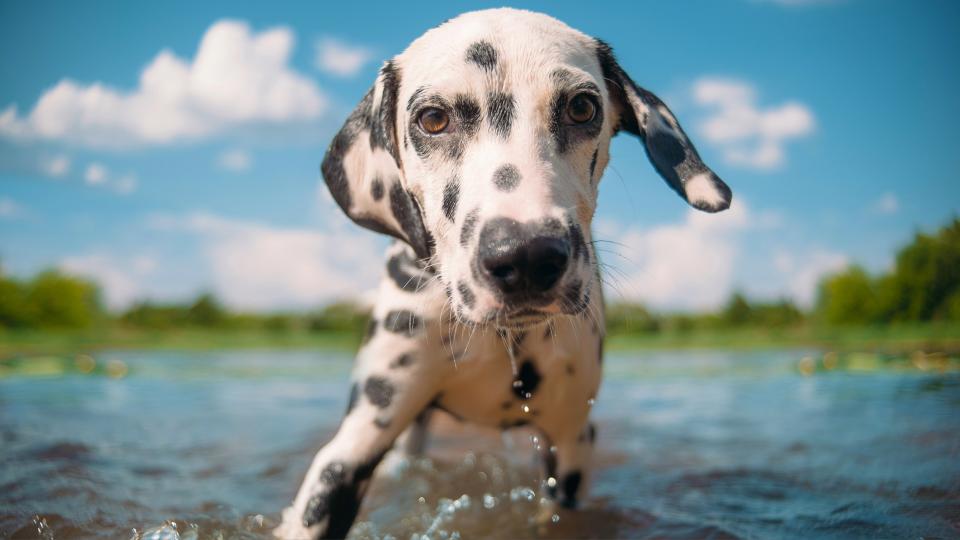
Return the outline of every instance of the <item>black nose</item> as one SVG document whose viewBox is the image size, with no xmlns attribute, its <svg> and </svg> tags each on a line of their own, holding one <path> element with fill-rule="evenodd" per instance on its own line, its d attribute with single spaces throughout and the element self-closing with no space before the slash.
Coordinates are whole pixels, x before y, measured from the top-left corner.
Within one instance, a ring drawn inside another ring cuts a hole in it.
<svg viewBox="0 0 960 540">
<path fill-rule="evenodd" d="M 569 244 L 565 238 L 540 234 L 530 228 L 510 219 L 499 218 L 489 221 L 483 228 L 479 237 L 478 266 L 485 279 L 506 296 L 522 296 L 546 292 L 554 286 L 563 275 L 567 267 L 570 253 Z"/>
</svg>

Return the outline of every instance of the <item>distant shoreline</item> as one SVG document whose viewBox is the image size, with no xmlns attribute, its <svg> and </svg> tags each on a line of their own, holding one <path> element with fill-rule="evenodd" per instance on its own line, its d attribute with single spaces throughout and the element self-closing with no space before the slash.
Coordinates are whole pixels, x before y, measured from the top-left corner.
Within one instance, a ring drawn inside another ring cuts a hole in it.
<svg viewBox="0 0 960 540">
<path fill-rule="evenodd" d="M 747 327 L 719 330 L 701 330 L 622 334 L 609 335 L 605 344 L 609 351 L 706 348 L 715 349 L 813 348 L 823 350 L 885 352 L 895 354 L 908 354 L 916 351 L 953 353 L 960 353 L 960 323 L 912 323 L 900 325 L 829 328 L 807 326 L 773 329 Z M 356 350 L 363 337 L 357 332 L 324 332 L 209 329 L 194 328 L 155 330 L 105 328 L 98 329 L 59 331 L 48 330 L 0 331 L 0 359 L 47 354 L 78 354 L 95 351 L 125 349 L 212 350 L 248 349 L 325 349 Z"/>
</svg>

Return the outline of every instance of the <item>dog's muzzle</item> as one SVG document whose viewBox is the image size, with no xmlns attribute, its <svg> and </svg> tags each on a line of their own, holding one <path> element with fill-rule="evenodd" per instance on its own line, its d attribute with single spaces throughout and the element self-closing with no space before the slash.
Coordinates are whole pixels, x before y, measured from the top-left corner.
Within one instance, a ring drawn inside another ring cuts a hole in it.
<svg viewBox="0 0 960 540">
<path fill-rule="evenodd" d="M 554 291 L 564 275 L 569 265 L 571 250 L 569 240 L 563 235 L 537 224 L 523 224 L 508 218 L 496 218 L 487 222 L 481 230 L 475 268 L 481 279 L 493 290 L 508 309 L 524 306 L 539 306 L 548 304 L 554 300 Z"/>
</svg>

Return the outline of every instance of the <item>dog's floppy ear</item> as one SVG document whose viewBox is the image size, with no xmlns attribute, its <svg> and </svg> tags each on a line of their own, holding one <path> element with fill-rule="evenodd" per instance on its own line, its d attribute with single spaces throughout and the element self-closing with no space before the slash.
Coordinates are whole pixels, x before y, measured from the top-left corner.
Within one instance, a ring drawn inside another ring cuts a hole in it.
<svg viewBox="0 0 960 540">
<path fill-rule="evenodd" d="M 400 80 L 400 69 L 391 62 L 387 62 L 380 71 L 376 82 L 349 117 L 331 143 L 321 166 L 323 177 L 335 201 L 353 221 L 366 228 L 398 238 L 408 243 L 421 258 L 429 257 L 434 243 L 424 227 L 420 208 L 415 199 L 401 184 L 401 160 L 397 142 L 396 114 Z"/>
<path fill-rule="evenodd" d="M 732 198 L 731 190 L 718 176 L 705 165 L 673 114 L 657 96 L 635 84 L 616 61 L 611 48 L 606 43 L 597 40 L 597 55 L 608 90 L 615 107 L 619 107 L 620 122 L 619 127 L 641 138 L 651 162 L 670 187 L 695 208 L 708 212 L 718 212 L 728 208 Z"/>
</svg>

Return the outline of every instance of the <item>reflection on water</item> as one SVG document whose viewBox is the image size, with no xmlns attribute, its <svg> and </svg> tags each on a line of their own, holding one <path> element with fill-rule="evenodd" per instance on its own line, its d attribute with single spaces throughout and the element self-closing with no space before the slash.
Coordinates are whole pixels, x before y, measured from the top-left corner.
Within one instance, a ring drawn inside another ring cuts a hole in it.
<svg viewBox="0 0 960 540">
<path fill-rule="evenodd" d="M 443 418 L 428 459 L 394 463 L 374 484 L 352 535 L 357 538 L 659 538 L 960 537 L 960 376 L 955 359 L 925 355 L 900 358 L 818 355 L 806 350 L 741 353 L 686 351 L 611 355 L 606 362 L 605 384 L 594 409 L 599 433 L 593 492 L 582 511 L 549 513 L 542 504 L 529 431 L 505 435 L 473 430 Z M 294 492 L 313 454 L 335 430 L 346 396 L 350 358 L 340 353 L 261 351 L 204 353 L 114 352 L 96 357 L 0 362 L 0 538 L 137 538 L 144 539 L 265 538 Z"/>
</svg>

